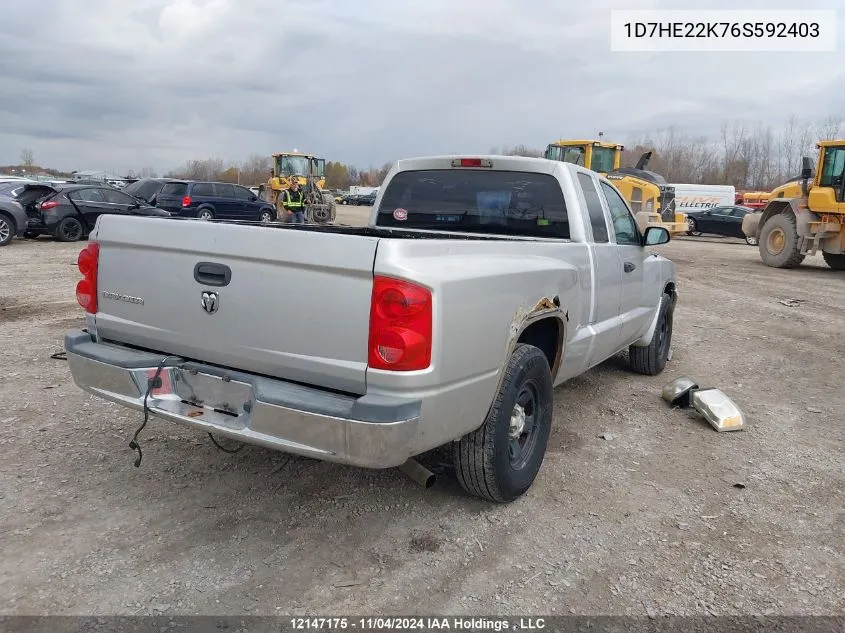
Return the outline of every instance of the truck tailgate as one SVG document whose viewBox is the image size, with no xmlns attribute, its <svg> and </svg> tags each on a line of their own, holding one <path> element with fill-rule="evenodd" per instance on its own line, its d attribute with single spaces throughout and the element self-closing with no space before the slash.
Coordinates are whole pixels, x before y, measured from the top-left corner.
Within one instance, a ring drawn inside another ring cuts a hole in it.
<svg viewBox="0 0 845 633">
<path fill-rule="evenodd" d="M 97 332 L 104 339 L 265 375 L 355 393 L 365 393 L 372 272 L 378 239 L 374 237 L 189 220 L 122 217 L 103 215 L 92 241 L 99 243 Z M 203 275 L 203 270 L 212 272 L 230 269 L 230 280 Z M 198 274 L 194 269 L 204 263 Z"/>
</svg>

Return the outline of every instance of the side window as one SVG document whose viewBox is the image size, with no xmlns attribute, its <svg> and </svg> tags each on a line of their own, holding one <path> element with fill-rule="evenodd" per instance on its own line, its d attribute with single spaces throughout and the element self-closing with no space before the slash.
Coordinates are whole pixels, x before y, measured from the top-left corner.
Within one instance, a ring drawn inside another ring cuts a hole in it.
<svg viewBox="0 0 845 633">
<path fill-rule="evenodd" d="M 73 201 L 88 202 L 104 202 L 104 199 L 99 189 L 81 189 L 79 190 L 75 190 L 68 193 L 68 197 Z"/>
<path fill-rule="evenodd" d="M 559 161 L 563 161 L 563 151 L 561 147 L 553 145 L 548 145 L 546 151 L 545 158 L 552 160 Z"/>
<path fill-rule="evenodd" d="M 611 215 L 616 237 L 617 244 L 624 245 L 640 245 L 640 240 L 635 221 L 623 199 L 614 188 L 605 182 L 601 182 L 602 189 L 606 198 Z"/>
<path fill-rule="evenodd" d="M 587 174 L 579 172 L 578 177 L 579 183 L 583 192 L 592 229 L 593 235 L 593 241 L 597 243 L 605 243 L 609 241 L 607 226 L 605 216 L 598 193 L 594 186 L 592 178 Z"/>
<path fill-rule="evenodd" d="M 160 185 L 155 181 L 150 181 L 141 186 L 137 192 L 136 196 L 148 201 L 156 194 Z"/>
<path fill-rule="evenodd" d="M 843 198 L 843 190 L 845 190 L 845 148 L 829 147 L 824 149 L 824 162 L 820 182 L 820 186 L 827 187 L 832 187 L 837 190 L 835 195 L 840 202 Z"/>
<path fill-rule="evenodd" d="M 160 196 L 182 197 L 186 195 L 187 189 L 187 183 L 167 183 L 162 188 L 160 192 Z"/>
<path fill-rule="evenodd" d="M 825 149 L 824 163 L 822 176 L 820 182 L 820 186 L 833 186 L 838 185 L 837 178 L 841 179 L 845 165 L 845 149 L 830 147 Z"/>
<path fill-rule="evenodd" d="M 191 195 L 196 196 L 200 196 L 213 197 L 215 194 L 213 186 L 211 183 L 198 183 L 194 185 L 192 190 Z"/>
<path fill-rule="evenodd" d="M 230 184 L 224 184 L 216 183 L 214 186 L 215 194 L 217 197 L 228 198 L 235 198 L 234 186 Z"/>
<path fill-rule="evenodd" d="M 104 189 L 101 192 L 106 202 L 108 203 L 124 205 L 129 205 L 136 204 L 135 200 L 123 192 Z"/>
<path fill-rule="evenodd" d="M 253 196 L 252 192 L 245 188 L 238 186 L 234 186 L 234 194 L 237 199 L 249 201 Z"/>
</svg>

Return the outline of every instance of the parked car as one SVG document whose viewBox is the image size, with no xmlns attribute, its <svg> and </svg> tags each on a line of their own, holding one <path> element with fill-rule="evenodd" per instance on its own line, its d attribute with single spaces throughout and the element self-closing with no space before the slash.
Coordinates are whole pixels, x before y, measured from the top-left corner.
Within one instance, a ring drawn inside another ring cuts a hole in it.
<svg viewBox="0 0 845 633">
<path fill-rule="evenodd" d="M 143 178 L 129 184 L 123 189 L 124 192 L 153 206 L 156 206 L 156 196 L 167 183 L 180 183 L 186 181 L 182 180 L 169 178 Z"/>
<path fill-rule="evenodd" d="M 93 228 L 98 218 L 103 215 L 161 216 L 169 217 L 169 212 L 147 205 L 141 201 L 110 186 L 102 184 L 95 186 L 84 184 L 50 184 L 40 183 L 26 185 L 23 191 L 17 195 L 17 199 L 27 213 L 27 223 L 24 237 L 35 238 L 41 235 L 50 235 L 62 242 L 71 242 L 79 240 L 87 236 Z"/>
<path fill-rule="evenodd" d="M 708 209 L 685 211 L 687 215 L 688 235 L 699 236 L 705 233 L 744 239 L 748 245 L 757 245 L 755 237 L 746 237 L 742 230 L 742 223 L 745 215 L 756 210 L 743 206 L 727 205 Z"/>
<path fill-rule="evenodd" d="M 209 220 L 215 219 L 270 222 L 276 220 L 276 208 L 262 199 L 245 187 L 228 183 L 200 181 L 172 181 L 163 186 L 156 198 L 156 206 L 169 211 L 174 215 Z"/>
<path fill-rule="evenodd" d="M 98 397 L 202 431 L 308 457 L 373 468 L 391 468 L 440 445 L 449 445 L 459 482 L 470 494 L 495 502 L 513 501 L 529 489 L 543 462 L 552 422 L 553 388 L 626 349 L 634 372 L 651 375 L 662 373 L 669 356 L 676 294 L 675 265 L 648 247 L 669 241 L 668 230 L 654 225 L 641 234 L 626 202 L 608 180 L 576 164 L 521 157 L 438 157 L 401 160 L 388 175 L 369 227 L 194 223 L 102 216 L 79 260 L 82 276 L 76 295 L 97 330 L 71 330 L 64 339 L 74 383 Z M 296 327 L 267 327 L 271 315 L 296 315 Z"/>
<path fill-rule="evenodd" d="M 355 194 L 347 192 L 341 195 L 339 200 L 340 204 L 347 205 L 357 205 L 357 200 L 359 196 Z"/>
<path fill-rule="evenodd" d="M 7 246 L 15 236 L 23 236 L 27 226 L 27 215 L 22 205 L 12 197 L 4 195 L 0 197 L 0 247 Z"/>
<path fill-rule="evenodd" d="M 357 198 L 356 204 L 360 206 L 372 206 L 374 203 L 377 196 L 377 192 L 371 192 L 371 193 L 360 195 Z"/>
<path fill-rule="evenodd" d="M 0 196 L 16 199 L 17 195 L 22 191 L 27 184 L 38 184 L 37 181 L 25 180 L 8 180 L 0 179 Z"/>
</svg>

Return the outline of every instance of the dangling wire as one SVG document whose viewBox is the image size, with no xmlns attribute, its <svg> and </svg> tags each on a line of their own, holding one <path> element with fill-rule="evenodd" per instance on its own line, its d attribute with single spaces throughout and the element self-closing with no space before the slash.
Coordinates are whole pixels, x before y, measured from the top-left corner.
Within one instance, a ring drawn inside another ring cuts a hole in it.
<svg viewBox="0 0 845 633">
<path fill-rule="evenodd" d="M 137 440 L 139 435 L 143 430 L 149 421 L 149 414 L 148 399 L 153 389 L 161 386 L 160 375 L 168 361 L 178 357 L 166 356 L 159 364 L 153 377 L 149 379 L 143 401 L 143 422 L 135 432 L 129 446 L 133 450 L 137 451 L 138 456 L 134 464 L 135 467 L 139 467 L 143 458 L 143 454 L 140 445 Z"/>
</svg>

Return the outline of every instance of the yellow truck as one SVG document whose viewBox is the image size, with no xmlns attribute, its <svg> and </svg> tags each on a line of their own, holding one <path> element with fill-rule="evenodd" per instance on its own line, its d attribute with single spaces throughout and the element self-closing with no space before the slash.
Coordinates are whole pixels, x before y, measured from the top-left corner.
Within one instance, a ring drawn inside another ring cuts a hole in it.
<svg viewBox="0 0 845 633">
<path fill-rule="evenodd" d="M 823 141 L 817 142 L 818 157 L 814 176 L 812 160 L 804 157 L 800 180 L 787 182 L 773 191 L 765 208 L 758 212 L 747 214 L 743 220 L 742 231 L 746 236 L 756 238 L 761 258 L 766 265 L 778 268 L 792 268 L 800 265 L 807 255 L 815 255 L 820 251 L 825 262 L 834 270 L 845 270 L 845 139 Z"/>
<path fill-rule="evenodd" d="M 651 156 L 651 152 L 644 153 L 633 168 L 620 166 L 624 145 L 592 140 L 560 140 L 547 146 L 545 155 L 547 159 L 574 163 L 588 168 L 599 173 L 613 183 L 631 207 L 640 229 L 644 231 L 647 226 L 660 226 L 666 228 L 672 235 L 685 234 L 688 230 L 686 215 L 675 211 L 675 198 L 674 187 L 668 184 L 662 176 L 646 169 Z"/>
<path fill-rule="evenodd" d="M 290 187 L 294 180 L 298 181 L 305 194 L 306 202 L 306 222 L 311 223 L 329 223 L 334 221 L 336 214 L 336 206 L 334 196 L 325 190 L 325 159 L 296 151 L 272 153 L 273 165 L 272 174 L 263 188 L 263 199 L 276 206 L 278 217 L 283 217 L 282 206 L 283 192 Z"/>
</svg>

